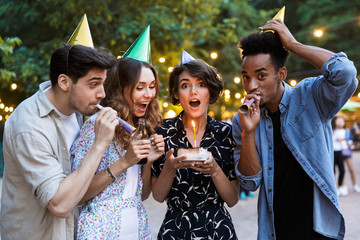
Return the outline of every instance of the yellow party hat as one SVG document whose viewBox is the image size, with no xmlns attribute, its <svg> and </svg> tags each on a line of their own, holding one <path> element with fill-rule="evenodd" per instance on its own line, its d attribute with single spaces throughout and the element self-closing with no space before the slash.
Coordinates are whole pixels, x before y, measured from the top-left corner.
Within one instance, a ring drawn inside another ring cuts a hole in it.
<svg viewBox="0 0 360 240">
<path fill-rule="evenodd" d="M 275 19 L 281 19 L 282 21 L 283 22 L 284 22 L 285 6 L 272 18 Z M 274 33 L 274 31 L 272 30 L 266 30 L 262 32 L 270 32 Z"/>
<path fill-rule="evenodd" d="M 284 22 L 285 7 L 285 6 L 272 18 L 275 19 L 280 19 Z"/>
<path fill-rule="evenodd" d="M 78 25 L 68 41 L 68 44 L 71 45 L 81 45 L 89 47 L 94 48 L 94 44 L 93 43 L 91 34 L 87 19 L 86 14 L 84 14 Z"/>
</svg>

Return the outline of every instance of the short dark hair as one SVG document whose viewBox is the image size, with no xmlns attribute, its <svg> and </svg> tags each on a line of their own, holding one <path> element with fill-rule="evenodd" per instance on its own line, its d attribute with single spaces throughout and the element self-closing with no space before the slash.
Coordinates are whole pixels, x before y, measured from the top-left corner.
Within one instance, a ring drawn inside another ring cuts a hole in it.
<svg viewBox="0 0 360 240">
<path fill-rule="evenodd" d="M 216 69 L 200 59 L 197 59 L 181 65 L 176 65 L 170 75 L 169 82 L 169 96 L 171 103 L 175 105 L 180 103 L 179 99 L 175 99 L 175 95 L 178 91 L 179 82 L 179 78 L 180 74 L 184 71 L 188 72 L 191 76 L 196 77 L 204 81 L 210 93 L 210 98 L 209 103 L 211 104 L 215 103 L 218 99 L 224 87 L 223 82 L 221 78 Z"/>
<path fill-rule="evenodd" d="M 289 53 L 289 51 L 284 48 L 279 37 L 278 33 L 266 32 L 260 32 L 258 33 L 251 34 L 242 38 L 239 42 L 238 47 L 241 52 L 242 57 L 260 54 L 269 54 L 271 61 L 274 66 L 276 71 L 285 66 Z"/>
<path fill-rule="evenodd" d="M 74 83 L 77 83 L 78 79 L 86 75 L 90 70 L 97 69 L 107 69 L 111 68 L 114 62 L 110 55 L 101 50 L 80 45 L 68 45 L 66 44 L 56 49 L 52 55 L 50 62 L 50 77 L 52 85 L 53 86 L 57 85 L 58 77 L 61 74 L 65 74 L 71 78 Z"/>
</svg>

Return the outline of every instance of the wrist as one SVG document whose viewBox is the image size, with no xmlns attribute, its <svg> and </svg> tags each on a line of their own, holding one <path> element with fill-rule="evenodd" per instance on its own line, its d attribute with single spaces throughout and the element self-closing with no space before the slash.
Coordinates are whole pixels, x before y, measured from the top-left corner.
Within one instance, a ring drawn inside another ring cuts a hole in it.
<svg viewBox="0 0 360 240">
<path fill-rule="evenodd" d="M 116 161 L 123 166 L 121 167 L 125 169 L 126 169 L 134 165 L 135 164 L 132 164 L 129 162 L 127 154 L 124 155 L 124 156 L 119 159 L 119 161 Z"/>
<path fill-rule="evenodd" d="M 216 178 L 221 172 L 222 170 L 216 163 L 215 170 L 210 174 L 212 178 Z"/>
<path fill-rule="evenodd" d="M 114 174 L 111 170 L 110 167 L 107 167 L 106 169 L 109 176 L 110 177 L 113 179 L 114 182 L 116 180 L 116 176 Z"/>
<path fill-rule="evenodd" d="M 95 150 L 104 152 L 106 148 L 110 145 L 110 143 L 108 144 L 104 141 L 98 140 L 100 139 L 95 138 L 95 139 L 92 145 L 92 148 L 96 149 Z"/>
<path fill-rule="evenodd" d="M 248 139 L 254 137 L 255 137 L 255 129 L 251 130 L 248 130 L 250 131 L 245 130 L 244 129 L 241 133 L 241 138 L 244 139 Z"/>
<path fill-rule="evenodd" d="M 165 163 L 164 163 L 162 171 L 175 175 L 176 171 L 176 169 L 171 167 L 170 164 L 167 164 L 166 160 Z"/>
</svg>

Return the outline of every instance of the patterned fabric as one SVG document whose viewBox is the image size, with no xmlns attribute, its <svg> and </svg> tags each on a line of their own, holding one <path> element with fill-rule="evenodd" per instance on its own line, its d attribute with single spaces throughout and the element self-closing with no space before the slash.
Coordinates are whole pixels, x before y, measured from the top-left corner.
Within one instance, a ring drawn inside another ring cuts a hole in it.
<svg viewBox="0 0 360 240">
<path fill-rule="evenodd" d="M 137 168 L 137 178 L 136 194 L 129 198 L 124 199 L 123 195 L 127 179 L 127 170 L 118 176 L 117 179 L 110 184 L 105 189 L 92 199 L 83 204 L 78 222 L 77 235 L 77 239 L 119 239 L 121 232 L 121 219 L 127 219 L 127 216 L 123 216 L 124 209 L 137 208 L 138 228 L 138 239 L 151 239 L 151 234 L 146 211 L 141 201 L 142 185 L 141 170 L 139 165 L 132 166 Z M 94 125 L 97 113 L 88 119 L 84 124 L 80 132 L 80 136 L 74 143 L 70 151 L 74 157 L 72 169 L 73 171 L 78 168 L 95 139 Z M 112 142 L 103 155 L 96 173 L 104 170 L 125 155 L 126 151 L 120 151 L 120 147 L 116 144 Z"/>
<path fill-rule="evenodd" d="M 224 202 L 218 193 L 214 184 L 211 179 L 210 175 L 205 175 L 190 168 L 188 169 L 178 169 L 175 176 L 172 187 L 167 198 L 168 209 L 164 220 L 158 234 L 158 239 L 237 239 L 231 217 L 224 205 Z M 200 143 L 200 147 L 205 148 L 211 152 L 217 163 L 231 181 L 236 179 L 234 167 L 233 152 L 234 144 L 232 136 L 231 125 L 220 121 L 212 120 L 208 115 L 206 129 L 203 137 Z M 186 136 L 182 120 L 183 111 L 177 117 L 170 119 L 165 119 L 161 128 L 158 129 L 157 133 L 163 135 L 165 143 L 165 153 L 174 147 L 174 156 L 177 156 L 177 149 L 181 147 L 192 147 Z M 154 162 L 152 172 L 153 176 L 158 177 L 163 167 L 165 159 L 165 154 L 160 158 Z"/>
</svg>

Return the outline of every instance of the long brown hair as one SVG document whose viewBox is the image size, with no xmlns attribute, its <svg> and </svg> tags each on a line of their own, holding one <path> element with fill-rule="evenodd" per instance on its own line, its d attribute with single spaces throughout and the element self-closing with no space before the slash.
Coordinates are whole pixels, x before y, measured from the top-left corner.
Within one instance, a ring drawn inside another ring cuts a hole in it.
<svg viewBox="0 0 360 240">
<path fill-rule="evenodd" d="M 148 123 L 148 129 L 151 134 L 155 133 L 155 128 L 162 122 L 162 117 L 159 111 L 159 103 L 157 97 L 159 91 L 160 85 L 157 73 L 154 67 L 148 63 L 125 57 L 118 59 L 112 69 L 109 70 L 104 86 L 106 96 L 102 101 L 103 106 L 109 106 L 118 112 L 118 116 L 130 124 L 136 127 L 138 120 L 137 116 L 132 115 L 129 107 L 125 99 L 125 95 L 124 88 L 131 85 L 130 97 L 132 94 L 136 85 L 139 81 L 142 67 L 149 68 L 153 73 L 155 77 L 155 83 L 156 95 L 149 104 L 144 117 Z M 117 126 L 115 132 L 115 140 L 126 149 L 129 145 L 130 139 L 130 135 L 119 126 Z"/>
</svg>

